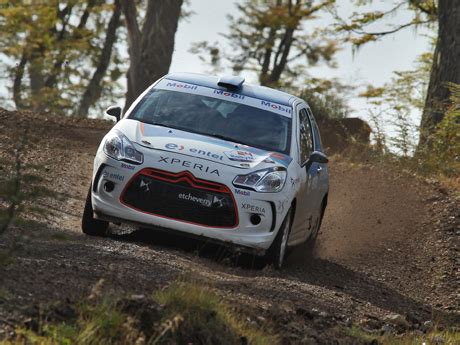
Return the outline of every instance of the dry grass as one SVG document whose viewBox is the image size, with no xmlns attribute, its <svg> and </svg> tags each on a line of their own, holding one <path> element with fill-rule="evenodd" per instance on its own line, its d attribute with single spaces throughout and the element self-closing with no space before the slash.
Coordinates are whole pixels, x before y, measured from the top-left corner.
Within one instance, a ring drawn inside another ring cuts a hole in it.
<svg viewBox="0 0 460 345">
<path fill-rule="evenodd" d="M 352 336 L 356 338 L 367 342 L 371 342 L 375 340 L 380 344 L 387 345 L 429 345 L 433 344 L 454 345 L 460 344 L 460 333 L 456 330 L 445 330 L 441 331 L 436 329 L 426 334 L 407 333 L 400 335 L 391 334 L 383 335 L 376 335 L 368 333 L 357 327 L 348 328 L 348 333 Z"/>
<path fill-rule="evenodd" d="M 254 344 L 278 344 L 278 339 L 267 330 L 257 329 L 232 312 L 225 302 L 207 287 L 192 283 L 176 283 L 162 291 L 158 291 L 153 294 L 153 300 L 163 305 L 160 318 L 150 325 L 151 329 L 146 332 L 141 331 L 142 320 L 137 319 L 136 315 L 129 314 L 120 307 L 119 299 L 103 297 L 99 293 L 75 306 L 77 315 L 76 319 L 57 324 L 39 320 L 38 330 L 33 330 L 22 328 L 16 329 L 16 338 L 0 341 L 0 345 L 14 345 L 31 344 L 44 345 L 67 344 L 168 344 L 239 344 L 243 343 Z"/>
<path fill-rule="evenodd" d="M 186 343 L 213 344 L 241 344 L 244 337 L 249 344 L 275 344 L 279 342 L 275 336 L 270 335 L 270 331 L 263 331 L 250 326 L 239 317 L 233 313 L 229 307 L 215 294 L 207 287 L 191 283 L 175 283 L 166 290 L 156 293 L 154 297 L 158 302 L 166 306 L 166 315 L 167 319 L 180 318 L 179 325 L 174 329 L 163 336 L 167 343 L 175 343 L 179 344 Z"/>
</svg>

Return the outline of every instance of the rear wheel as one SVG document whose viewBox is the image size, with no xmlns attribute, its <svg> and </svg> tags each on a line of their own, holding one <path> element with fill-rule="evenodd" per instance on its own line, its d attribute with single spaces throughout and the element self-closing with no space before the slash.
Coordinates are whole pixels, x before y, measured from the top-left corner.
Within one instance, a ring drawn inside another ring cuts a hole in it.
<svg viewBox="0 0 460 345">
<path fill-rule="evenodd" d="M 85 206 L 82 219 L 82 231 L 86 234 L 92 236 L 100 236 L 104 237 L 108 235 L 108 231 L 107 231 L 109 223 L 108 222 L 96 219 L 94 217 L 91 198 L 92 191 L 90 186 L 86 200 Z"/>
<path fill-rule="evenodd" d="M 266 257 L 266 263 L 273 264 L 276 269 L 281 269 L 284 263 L 288 249 L 288 241 L 290 233 L 292 217 L 291 216 L 291 208 L 287 214 L 275 239 L 271 246 L 267 252 Z"/>
</svg>

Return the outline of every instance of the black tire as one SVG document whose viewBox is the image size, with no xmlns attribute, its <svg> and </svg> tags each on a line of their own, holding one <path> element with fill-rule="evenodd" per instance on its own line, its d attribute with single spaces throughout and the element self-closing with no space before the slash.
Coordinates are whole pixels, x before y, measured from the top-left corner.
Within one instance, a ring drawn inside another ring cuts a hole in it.
<svg viewBox="0 0 460 345">
<path fill-rule="evenodd" d="M 96 219 L 94 217 L 91 198 L 91 186 L 87 196 L 82 219 L 82 232 L 87 235 L 94 236 L 106 237 L 108 234 L 108 228 L 109 222 Z"/>
<path fill-rule="evenodd" d="M 287 244 L 289 237 L 291 229 L 292 221 L 292 213 L 290 208 L 280 228 L 276 237 L 266 254 L 266 258 L 265 259 L 267 264 L 272 264 L 277 269 L 281 269 L 287 256 L 288 252 L 288 248 Z"/>
</svg>

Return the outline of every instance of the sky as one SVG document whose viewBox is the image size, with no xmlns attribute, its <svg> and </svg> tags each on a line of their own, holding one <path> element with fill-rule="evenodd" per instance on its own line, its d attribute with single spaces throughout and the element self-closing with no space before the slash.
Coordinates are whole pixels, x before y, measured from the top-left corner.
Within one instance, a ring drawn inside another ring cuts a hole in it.
<svg viewBox="0 0 460 345">
<path fill-rule="evenodd" d="M 408 70 L 412 68 L 414 61 L 418 55 L 430 50 L 428 38 L 424 36 L 423 30 L 419 29 L 415 30 L 410 28 L 393 35 L 384 38 L 375 43 L 369 43 L 353 53 L 351 46 L 346 46 L 335 56 L 339 67 L 334 69 L 323 66 L 314 67 L 308 71 L 316 77 L 329 78 L 337 77 L 346 84 L 359 85 L 373 84 L 375 86 L 381 86 L 391 80 L 394 71 Z M 191 42 L 207 41 L 211 42 L 218 41 L 225 51 L 226 41 L 220 34 L 228 32 L 229 23 L 227 18 L 227 14 L 238 15 L 236 4 L 240 1 L 234 0 L 190 0 L 190 8 L 194 13 L 191 17 L 180 23 L 176 37 L 176 46 L 171 67 L 171 72 L 205 72 L 210 69 L 200 61 L 198 57 L 189 52 Z M 349 100 L 353 112 L 352 116 L 357 116 L 367 120 L 367 111 L 369 107 L 365 100 L 357 97 Z M 351 14 L 355 9 L 350 0 L 337 0 L 339 6 L 339 14 L 344 18 Z M 371 9 L 387 9 L 392 4 L 393 0 L 375 0 Z M 401 11 L 398 15 L 392 17 L 391 21 L 403 23 L 410 20 L 411 14 L 406 11 Z M 324 15 L 314 25 L 330 25 L 331 21 L 329 15 Z M 385 29 L 389 23 L 385 23 L 371 28 L 375 30 Z M 417 123 L 419 119 L 419 114 L 413 114 L 413 122 Z M 249 78 L 252 83 L 257 81 Z"/>
<path fill-rule="evenodd" d="M 414 61 L 418 55 L 430 49 L 429 42 L 420 30 L 407 29 L 394 35 L 388 36 L 375 43 L 369 43 L 353 54 L 351 46 L 346 46 L 335 56 L 339 68 L 332 69 L 324 66 L 320 66 L 309 69 L 311 75 L 322 78 L 338 78 L 344 83 L 350 85 L 368 85 L 380 86 L 391 80 L 394 71 L 407 70 L 412 68 Z M 208 41 L 212 43 L 218 41 L 222 51 L 227 47 L 226 40 L 221 34 L 228 32 L 229 22 L 226 15 L 238 15 L 236 4 L 242 0 L 190 0 L 188 5 L 193 14 L 188 18 L 180 22 L 176 36 L 175 50 L 170 71 L 175 72 L 192 72 L 203 73 L 210 69 L 204 65 L 198 57 L 189 51 L 193 42 Z M 353 110 L 351 116 L 357 116 L 367 120 L 367 110 L 369 106 L 364 99 L 350 96 L 349 103 Z M 346 19 L 355 9 L 350 0 L 337 0 L 340 15 Z M 394 0 L 374 0 L 371 10 L 389 8 Z M 401 23 L 410 20 L 410 13 L 402 11 L 390 20 Z M 327 14 L 312 23 L 316 25 L 326 26 L 331 24 L 331 19 Z M 3 76 L 0 80 L 0 95 L 7 95 L 6 80 Z M 418 114 L 413 114 L 413 123 L 419 123 Z M 385 29 L 385 23 L 374 29 Z M 249 75 L 249 81 L 258 82 L 254 78 Z M 12 102 L 2 105 L 11 107 Z"/>
</svg>

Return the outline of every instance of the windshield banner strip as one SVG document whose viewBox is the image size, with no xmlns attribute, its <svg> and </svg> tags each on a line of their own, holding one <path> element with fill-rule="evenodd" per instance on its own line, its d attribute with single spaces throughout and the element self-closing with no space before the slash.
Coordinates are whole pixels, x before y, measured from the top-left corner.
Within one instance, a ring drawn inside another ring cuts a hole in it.
<svg viewBox="0 0 460 345">
<path fill-rule="evenodd" d="M 292 107 L 268 101 L 250 97 L 239 94 L 197 85 L 165 79 L 163 79 L 154 87 L 155 89 L 168 90 L 211 97 L 246 105 L 273 112 L 286 117 L 291 118 L 292 116 Z"/>
</svg>

